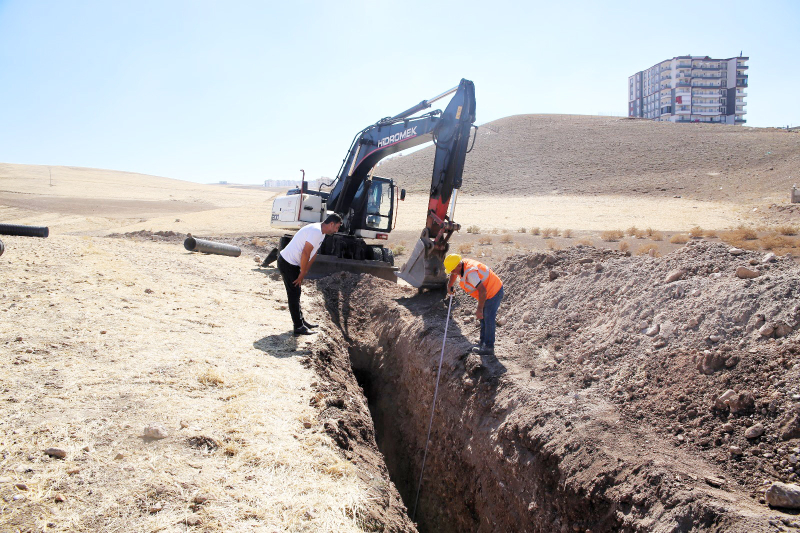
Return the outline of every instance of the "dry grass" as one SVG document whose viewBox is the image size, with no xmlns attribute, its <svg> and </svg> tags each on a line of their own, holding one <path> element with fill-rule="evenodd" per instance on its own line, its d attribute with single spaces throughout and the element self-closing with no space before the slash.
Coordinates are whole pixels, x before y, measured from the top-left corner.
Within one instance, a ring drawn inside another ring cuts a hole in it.
<svg viewBox="0 0 800 533">
<path fill-rule="evenodd" d="M 783 225 L 776 227 L 776 230 L 779 234 L 787 236 L 792 236 L 797 235 L 798 231 L 796 226 L 790 225 Z"/>
<path fill-rule="evenodd" d="M 493 234 L 498 234 L 498 229 L 496 228 L 492 228 L 486 233 Z"/>
<path fill-rule="evenodd" d="M 489 246 L 487 245 L 492 245 L 493 241 L 492 237 L 488 236 L 481 236 L 478 241 L 480 245 Z"/>
<path fill-rule="evenodd" d="M 689 230 L 689 236 L 690 238 L 699 239 L 703 237 L 704 235 L 704 231 L 701 227 L 697 226 L 694 227 Z"/>
<path fill-rule="evenodd" d="M 573 231 L 570 229 L 566 229 L 562 232 L 562 236 L 565 238 L 572 238 L 573 234 Z"/>
<path fill-rule="evenodd" d="M 632 226 L 625 231 L 626 235 L 636 237 L 641 231 L 636 226 Z"/>
<path fill-rule="evenodd" d="M 525 227 L 521 227 L 516 231 L 519 233 L 526 233 L 527 229 Z"/>
<path fill-rule="evenodd" d="M 405 245 L 399 244 L 394 247 L 390 249 L 395 257 L 403 255 L 406 249 Z"/>
<path fill-rule="evenodd" d="M 270 242 L 266 239 L 262 237 L 253 237 L 251 240 L 251 244 L 254 246 L 261 247 L 265 247 L 270 246 Z"/>
<path fill-rule="evenodd" d="M 559 232 L 557 228 L 544 228 L 541 233 L 543 238 L 546 239 L 553 237 L 557 237 L 559 234 Z"/>
<path fill-rule="evenodd" d="M 540 233 L 540 228 L 538 227 L 534 227 L 530 229 L 530 234 L 535 235 L 539 235 Z"/>
<path fill-rule="evenodd" d="M 471 243 L 463 243 L 458 246 L 457 250 L 459 254 L 468 254 L 472 252 L 473 250 L 473 244 Z"/>
<path fill-rule="evenodd" d="M 580 239 L 577 244 L 585 245 L 586 246 L 594 246 L 594 244 L 592 240 L 587 238 L 582 238 L 584 239 Z"/>
<path fill-rule="evenodd" d="M 685 244 L 689 241 L 689 237 L 685 235 L 681 234 L 675 234 L 670 238 L 669 242 L 673 244 Z"/>
<path fill-rule="evenodd" d="M 500 242 L 506 244 L 513 243 L 512 235 L 505 233 L 500 237 Z"/>
<path fill-rule="evenodd" d="M 475 234 L 479 234 L 480 232 L 480 227 L 476 225 L 471 225 L 466 228 L 466 232 L 468 233 Z"/>
<path fill-rule="evenodd" d="M 705 237 L 710 239 L 717 238 L 717 232 L 714 230 L 706 230 L 704 234 Z"/>
<path fill-rule="evenodd" d="M 211 386 L 218 387 L 224 384 L 225 381 L 219 370 L 213 367 L 210 367 L 200 374 L 197 379 L 200 384 L 207 386 Z"/>
<path fill-rule="evenodd" d="M 621 241 L 619 245 L 619 250 L 622 252 L 626 252 L 629 250 L 630 246 L 628 242 L 626 241 Z"/>
<path fill-rule="evenodd" d="M 608 230 L 601 232 L 601 239 L 606 242 L 616 242 L 624 237 L 624 232 L 620 230 Z"/>
<path fill-rule="evenodd" d="M 663 234 L 660 232 L 656 231 L 649 235 L 649 236 L 651 240 L 656 241 L 662 241 L 663 239 Z"/>
<path fill-rule="evenodd" d="M 562 249 L 560 245 L 555 241 L 548 241 L 547 246 L 548 250 L 555 251 L 560 250 Z"/>
<path fill-rule="evenodd" d="M 660 257 L 660 253 L 658 249 L 658 245 L 651 243 L 647 243 L 642 245 L 637 249 L 636 254 L 639 255 L 649 255 L 653 257 Z"/>
</svg>

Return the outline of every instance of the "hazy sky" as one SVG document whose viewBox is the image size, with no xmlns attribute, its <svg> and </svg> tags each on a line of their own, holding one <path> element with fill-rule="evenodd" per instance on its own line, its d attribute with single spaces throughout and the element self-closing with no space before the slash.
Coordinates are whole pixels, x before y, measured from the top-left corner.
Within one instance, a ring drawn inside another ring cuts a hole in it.
<svg viewBox="0 0 800 533">
<path fill-rule="evenodd" d="M 335 176 L 354 135 L 364 127 L 457 85 L 461 77 L 475 81 L 478 125 L 509 115 L 533 113 L 627 114 L 627 77 L 675 55 L 750 56 L 746 124 L 756 127 L 800 125 L 800 4 L 797 0 L 620 2 L 454 1 L 340 1 L 0 0 L 0 162 L 91 167 L 130 171 L 199 182 L 261 183 L 266 179 L 298 179 L 302 167 L 310 178 Z"/>
</svg>

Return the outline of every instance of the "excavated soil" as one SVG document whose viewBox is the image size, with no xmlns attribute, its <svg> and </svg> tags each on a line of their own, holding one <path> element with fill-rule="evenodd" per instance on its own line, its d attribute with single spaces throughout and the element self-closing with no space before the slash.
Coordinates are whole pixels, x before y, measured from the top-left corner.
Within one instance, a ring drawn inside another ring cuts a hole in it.
<svg viewBox="0 0 800 533">
<path fill-rule="evenodd" d="M 665 257 L 634 256 L 580 245 L 564 251 L 513 256 L 494 267 L 505 283 L 506 298 L 501 307 L 496 358 L 468 353 L 477 336 L 473 300 L 460 293 L 454 298 L 431 437 L 415 517 L 419 531 L 678 531 L 761 532 L 800 528 L 796 511 L 769 508 L 763 491 L 774 481 L 797 483 L 796 466 L 800 443 L 799 268 L 790 258 L 774 258 L 706 242 L 692 242 Z M 373 431 L 393 480 L 411 513 L 414 509 L 448 307 L 441 293 L 423 293 L 366 276 L 341 274 L 317 282 L 336 328 L 311 358 L 321 376 L 320 397 L 329 398 L 323 425 L 345 450 L 369 445 Z M 735 274 L 741 266 L 760 274 L 745 280 Z M 368 401 L 374 426 L 369 423 L 361 390 Z"/>
</svg>

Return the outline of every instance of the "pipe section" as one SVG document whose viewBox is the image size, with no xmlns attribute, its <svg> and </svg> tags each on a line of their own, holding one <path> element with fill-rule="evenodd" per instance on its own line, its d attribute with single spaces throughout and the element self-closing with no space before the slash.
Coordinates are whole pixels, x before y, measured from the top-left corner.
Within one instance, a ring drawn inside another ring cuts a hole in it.
<svg viewBox="0 0 800 533">
<path fill-rule="evenodd" d="M 4 245 L 2 241 L 0 241 L 0 255 L 1 257 L 4 252 Z"/>
<path fill-rule="evenodd" d="M 194 252 L 200 252 L 208 254 L 224 255 L 228 256 L 237 257 L 241 256 L 241 249 L 236 246 L 199 239 L 194 238 L 190 233 L 183 243 L 186 250 Z"/>
<path fill-rule="evenodd" d="M 31 237 L 39 237 L 46 238 L 49 234 L 49 227 L 30 226 L 7 224 L 0 224 L 0 234 L 5 235 L 9 235 Z"/>
</svg>

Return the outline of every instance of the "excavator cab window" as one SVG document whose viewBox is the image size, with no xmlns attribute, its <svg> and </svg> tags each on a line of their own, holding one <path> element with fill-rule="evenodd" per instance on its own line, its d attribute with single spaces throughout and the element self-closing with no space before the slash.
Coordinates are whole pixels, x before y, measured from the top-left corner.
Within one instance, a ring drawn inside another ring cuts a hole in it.
<svg viewBox="0 0 800 533">
<path fill-rule="evenodd" d="M 373 179 L 364 183 L 369 183 L 369 191 L 367 194 L 367 199 L 365 224 L 367 229 L 385 231 L 391 229 L 392 221 L 392 204 L 394 200 L 394 189 L 390 180 L 383 178 L 373 177 Z"/>
</svg>

